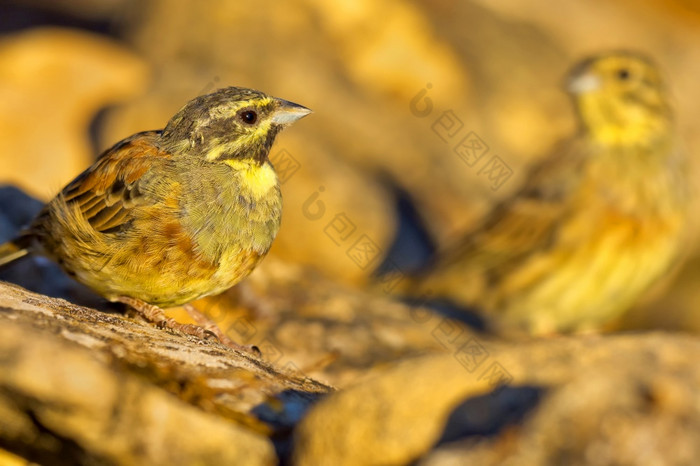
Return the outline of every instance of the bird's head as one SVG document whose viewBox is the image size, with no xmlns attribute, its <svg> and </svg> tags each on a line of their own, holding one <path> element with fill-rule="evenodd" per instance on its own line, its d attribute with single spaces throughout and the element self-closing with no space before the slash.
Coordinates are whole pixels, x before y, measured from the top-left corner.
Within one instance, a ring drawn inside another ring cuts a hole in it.
<svg viewBox="0 0 700 466">
<path fill-rule="evenodd" d="M 620 145 L 649 144 L 653 139 L 667 135 L 671 124 L 671 114 L 666 97 L 662 79 L 655 65 L 645 57 L 629 52 L 614 52 L 590 58 L 578 64 L 570 74 L 567 87 L 575 101 L 584 127 L 594 139 L 603 144 Z"/>
<path fill-rule="evenodd" d="M 162 133 L 161 138 L 164 149 L 177 153 L 185 153 L 203 158 L 208 161 L 231 160 L 254 161 L 261 165 L 266 161 L 271 147 L 277 134 L 285 127 L 312 112 L 309 109 L 300 105 L 270 96 L 255 90 L 236 87 L 228 87 L 206 95 L 200 96 L 190 101 L 169 121 Z"/>
</svg>

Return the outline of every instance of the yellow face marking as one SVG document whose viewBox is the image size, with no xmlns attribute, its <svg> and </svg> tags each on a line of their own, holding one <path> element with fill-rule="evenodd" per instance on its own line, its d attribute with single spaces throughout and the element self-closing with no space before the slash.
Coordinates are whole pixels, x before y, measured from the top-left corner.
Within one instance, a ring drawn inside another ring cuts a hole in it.
<svg viewBox="0 0 700 466">
<path fill-rule="evenodd" d="M 217 138 L 210 143 L 214 147 L 206 153 L 205 159 L 208 161 L 212 161 L 218 159 L 222 154 L 226 153 L 230 153 L 234 152 L 239 145 L 240 145 L 238 141 L 234 141 L 227 143 L 220 143 Z"/>
<path fill-rule="evenodd" d="M 227 143 L 219 143 L 218 140 L 214 140 L 209 143 L 212 149 L 208 151 L 205 157 L 207 161 L 212 161 L 217 159 L 223 154 L 236 152 L 240 147 L 252 147 L 260 143 L 267 135 L 270 129 L 271 121 L 261 121 L 256 128 L 251 128 L 251 131 L 245 134 L 240 135 L 234 140 Z"/>
<path fill-rule="evenodd" d="M 262 166 L 253 161 L 229 159 L 223 162 L 233 168 L 240 178 L 242 189 L 250 193 L 253 199 L 260 199 L 278 185 L 278 178 L 273 168 L 269 162 L 265 162 Z"/>
</svg>

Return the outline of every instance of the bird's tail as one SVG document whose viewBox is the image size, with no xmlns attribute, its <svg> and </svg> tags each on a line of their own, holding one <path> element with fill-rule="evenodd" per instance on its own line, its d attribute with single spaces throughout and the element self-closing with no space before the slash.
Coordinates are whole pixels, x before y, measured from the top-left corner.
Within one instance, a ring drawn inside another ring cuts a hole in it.
<svg viewBox="0 0 700 466">
<path fill-rule="evenodd" d="M 13 240 L 0 245 L 0 267 L 24 256 L 29 252 L 27 248 L 20 245 L 18 240 Z"/>
</svg>

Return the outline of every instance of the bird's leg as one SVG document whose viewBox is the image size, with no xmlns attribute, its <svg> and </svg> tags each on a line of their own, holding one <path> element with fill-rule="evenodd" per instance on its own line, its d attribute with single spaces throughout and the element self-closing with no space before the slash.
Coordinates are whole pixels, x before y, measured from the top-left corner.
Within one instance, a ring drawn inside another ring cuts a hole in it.
<svg viewBox="0 0 700 466">
<path fill-rule="evenodd" d="M 192 335 L 204 339 L 218 338 L 216 333 L 197 325 L 187 324 L 182 324 L 165 315 L 164 311 L 160 307 L 153 305 L 132 297 L 120 296 L 116 300 L 134 309 L 144 318 L 148 321 L 162 328 L 168 328 L 178 331 L 187 335 Z"/>
<path fill-rule="evenodd" d="M 202 328 L 210 332 L 216 336 L 222 344 L 231 348 L 248 352 L 260 357 L 261 355 L 260 349 L 253 345 L 241 345 L 234 342 L 208 317 L 191 304 L 185 304 L 183 307 L 190 317 Z"/>
</svg>

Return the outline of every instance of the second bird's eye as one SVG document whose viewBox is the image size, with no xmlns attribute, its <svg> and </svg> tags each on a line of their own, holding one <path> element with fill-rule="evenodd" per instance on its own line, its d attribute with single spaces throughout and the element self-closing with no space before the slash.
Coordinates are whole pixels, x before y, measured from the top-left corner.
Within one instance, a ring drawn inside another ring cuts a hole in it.
<svg viewBox="0 0 700 466">
<path fill-rule="evenodd" d="M 619 79 L 622 80 L 627 80 L 630 76 L 629 70 L 626 69 L 626 68 L 622 68 L 618 70 L 617 74 Z"/>
<path fill-rule="evenodd" d="M 251 110 L 245 110 L 240 113 L 239 116 L 242 122 L 252 125 L 253 124 L 257 121 L 258 116 L 256 112 Z"/>
</svg>

